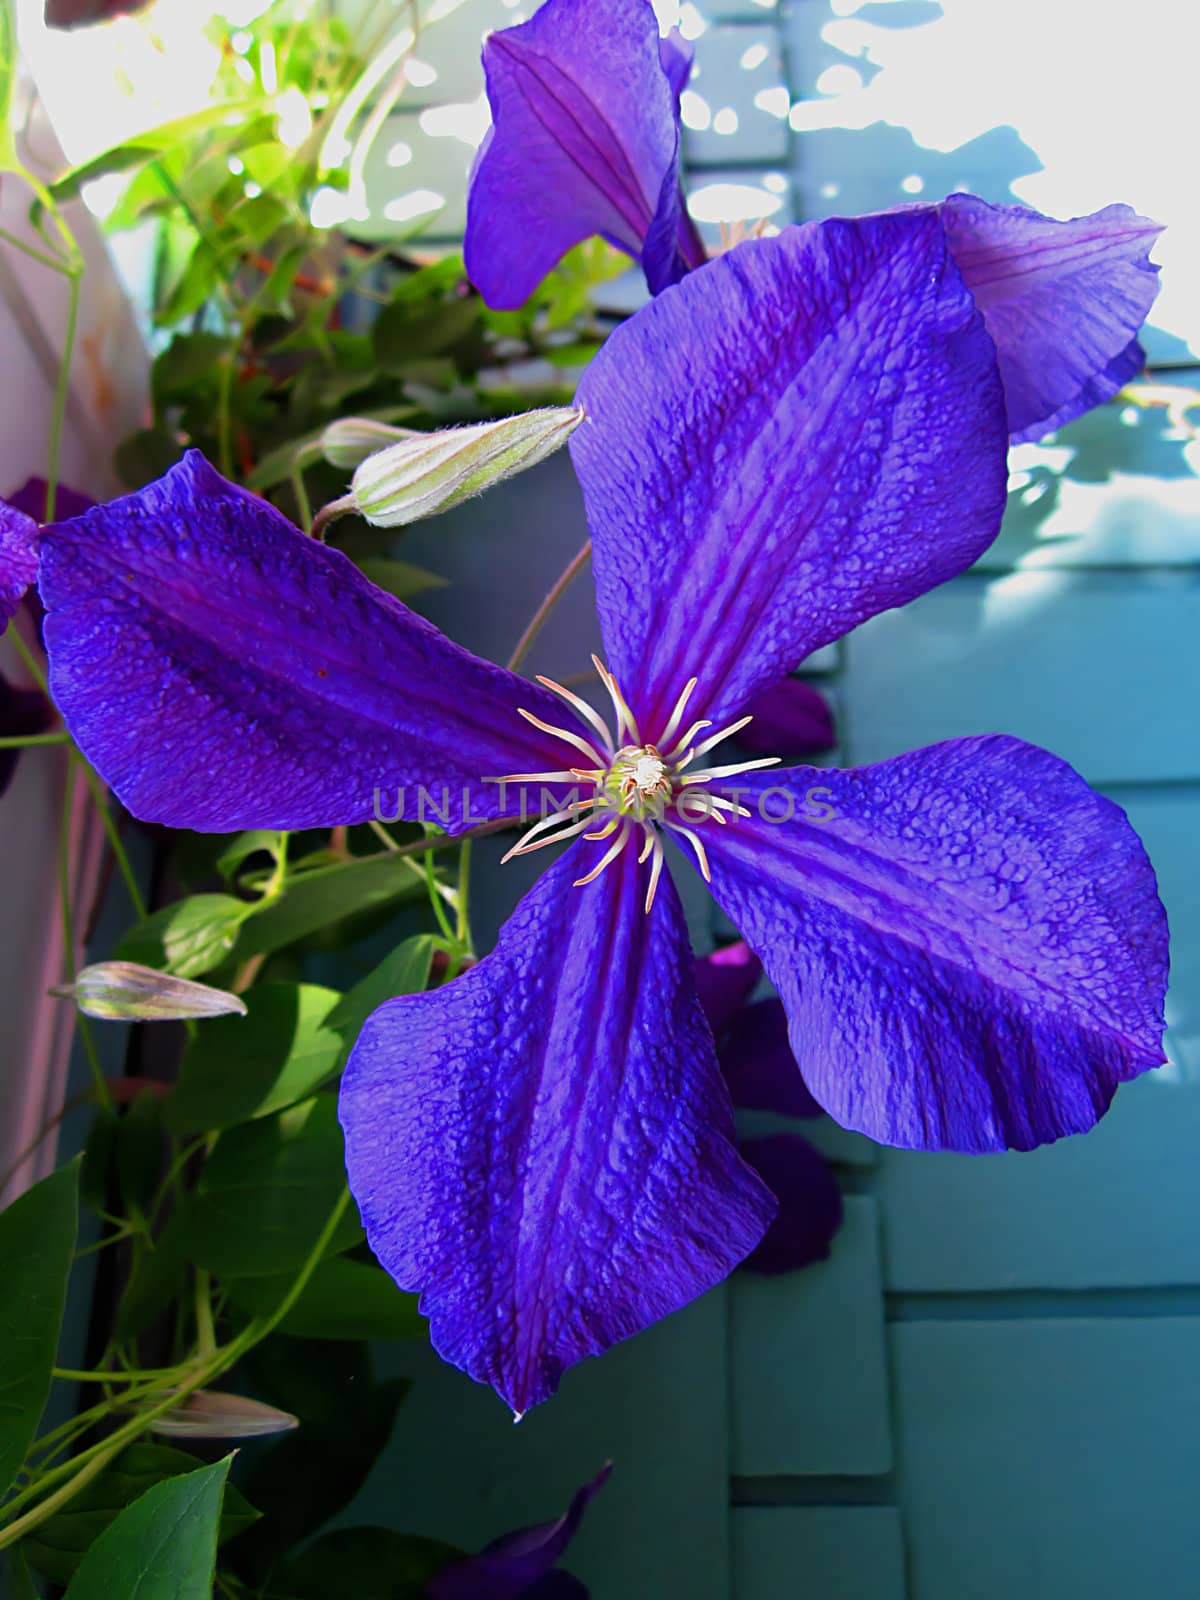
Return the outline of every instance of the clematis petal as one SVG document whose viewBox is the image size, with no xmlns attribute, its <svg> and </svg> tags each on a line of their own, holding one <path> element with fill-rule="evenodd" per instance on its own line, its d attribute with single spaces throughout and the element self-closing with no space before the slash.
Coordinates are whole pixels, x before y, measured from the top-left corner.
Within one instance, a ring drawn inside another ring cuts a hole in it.
<svg viewBox="0 0 1200 1600">
<path fill-rule="evenodd" d="M 715 896 L 759 954 L 789 1013 L 792 1049 L 815 1098 L 843 1125 L 895 1146 L 977 1151 L 1029 1148 L 1090 1127 L 1103 1115 L 1120 1083 L 1160 1063 L 1168 935 L 1152 868 L 1125 815 L 1055 756 L 1008 736 L 949 741 L 863 770 L 794 769 L 743 782 L 742 802 L 753 815 L 705 832 Z"/>
<path fill-rule="evenodd" d="M 522 1600 L 532 1592 L 540 1596 L 586 1594 L 569 1575 L 552 1572 L 577 1532 L 588 1506 L 610 1476 L 612 1465 L 606 1465 L 594 1480 L 577 1491 L 566 1513 L 554 1522 L 514 1532 L 491 1543 L 482 1553 L 445 1569 L 428 1584 L 429 1600 Z M 567 1585 L 547 1585 L 545 1581 L 551 1575 L 558 1580 L 567 1579 Z"/>
<path fill-rule="evenodd" d="M 36 522 L 22 511 L 0 500 L 0 634 L 5 629 L 37 575 L 37 546 L 38 530 Z"/>
<path fill-rule="evenodd" d="M 740 1142 L 742 1157 L 755 1169 L 779 1201 L 779 1213 L 756 1248 L 746 1259 L 742 1267 L 768 1276 L 799 1269 L 829 1256 L 832 1241 L 841 1226 L 844 1211 L 841 1191 L 825 1158 L 802 1135 L 780 1134 Z"/>
<path fill-rule="evenodd" d="M 716 720 L 733 714 L 812 651 L 880 610 L 902 603 L 967 567 L 995 537 L 1005 502 L 1007 429 L 994 348 L 951 260 L 937 216 L 904 214 L 790 226 L 774 238 L 748 242 L 690 275 L 613 333 L 584 376 L 577 397 L 589 415 L 569 441 L 593 537 L 598 600 L 609 666 L 646 730 L 667 717 L 688 678 L 698 673 L 697 713 Z"/>
<path fill-rule="evenodd" d="M 675 108 L 678 116 L 681 96 L 687 84 L 694 64 L 695 50 L 694 44 L 683 35 L 679 28 L 675 27 L 659 40 L 660 61 L 669 83 L 674 98 Z"/>
<path fill-rule="evenodd" d="M 701 1005 L 715 1039 L 719 1042 L 736 1020 L 759 982 L 762 972 L 762 963 L 743 941 L 736 941 L 694 961 L 694 978 Z"/>
<path fill-rule="evenodd" d="M 735 1153 L 731 1107 L 693 984 L 689 946 L 677 893 L 665 874 L 650 915 L 644 912 L 645 880 L 629 848 L 584 891 L 570 886 L 598 861 L 605 846 L 577 841 L 520 903 L 491 955 L 444 989 L 390 1001 L 370 1017 L 348 1062 L 340 1099 L 350 1181 L 374 1252 L 401 1287 L 420 1292 L 436 1350 L 478 1380 L 491 1383 L 518 1414 L 553 1394 L 564 1368 L 633 1334 L 718 1283 L 757 1243 L 775 1209 L 767 1192 Z"/>
<path fill-rule="evenodd" d="M 274 507 L 222 479 L 198 452 L 191 452 L 161 479 L 134 494 L 44 530 L 40 540 L 40 576 L 52 695 L 79 746 L 133 814 L 145 820 L 206 831 L 308 827 L 362 821 L 374 815 L 424 817 L 455 832 L 492 817 L 519 798 L 481 780 L 519 770 L 561 769 L 561 745 L 525 724 L 516 706 L 561 723 L 557 701 L 542 689 L 468 654 L 363 577 L 346 557 L 295 530 Z"/>
<path fill-rule="evenodd" d="M 678 134 L 673 87 L 662 64 L 657 20 L 649 0 L 547 0 L 527 22 L 490 34 L 482 55 L 494 124 L 481 148 L 471 175 L 464 254 L 468 275 L 489 305 L 501 309 L 519 308 L 562 256 L 582 240 L 599 233 L 638 259 L 653 223 L 678 205 Z M 660 225 L 673 233 L 674 213 Z"/>
<path fill-rule="evenodd" d="M 746 1006 L 734 1022 L 719 1054 L 720 1064 L 735 1107 L 767 1111 L 790 1117 L 815 1118 L 823 1111 L 805 1083 L 790 1044 L 787 1014 L 781 1001 L 774 997 Z"/>
<path fill-rule="evenodd" d="M 800 755 L 818 753 L 834 749 L 837 741 L 832 711 L 827 701 L 817 688 L 800 679 L 787 677 L 759 692 L 743 710 L 755 719 L 738 734 L 738 742 L 749 751 L 764 754 Z"/>
<path fill-rule="evenodd" d="M 1013 442 L 1035 440 L 1108 398 L 1141 369 L 1145 358 L 1135 339 L 1158 293 L 1158 270 L 1147 254 L 1161 227 L 1124 205 L 1111 205 L 1091 215 L 1060 222 L 1023 207 L 993 205 L 970 195 L 956 194 L 939 206 L 954 258 L 996 344 Z"/>
</svg>

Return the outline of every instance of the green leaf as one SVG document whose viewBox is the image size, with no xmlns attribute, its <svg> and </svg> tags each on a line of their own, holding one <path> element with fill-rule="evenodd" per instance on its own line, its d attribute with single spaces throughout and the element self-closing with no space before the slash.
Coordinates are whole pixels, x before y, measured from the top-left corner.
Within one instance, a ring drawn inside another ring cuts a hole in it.
<svg viewBox="0 0 1200 1600">
<path fill-rule="evenodd" d="M 186 1260 L 183 1249 L 182 1210 L 172 1216 L 157 1241 L 155 1249 L 140 1255 L 121 1299 L 116 1318 L 115 1335 L 119 1341 L 126 1342 L 140 1335 L 165 1312 L 180 1290 Z"/>
<path fill-rule="evenodd" d="M 186 898 L 152 914 L 132 929 L 119 943 L 114 957 L 171 972 L 181 977 L 198 977 L 220 965 L 235 947 L 241 925 L 255 912 L 255 904 L 222 894 L 201 894 Z"/>
<path fill-rule="evenodd" d="M 117 1118 L 111 1110 L 101 1106 L 97 1111 L 82 1153 L 79 1186 L 79 1196 L 81 1203 L 94 1213 L 109 1207 L 109 1193 L 116 1142 Z"/>
<path fill-rule="evenodd" d="M 249 1352 L 242 1365 L 256 1395 L 303 1418 L 303 1426 L 251 1460 L 244 1487 L 251 1500 L 263 1513 L 262 1520 L 238 1541 L 238 1562 L 260 1578 L 277 1565 L 281 1554 L 320 1528 L 353 1501 L 391 1435 L 397 1410 L 410 1385 L 403 1379 L 373 1382 L 367 1345 L 361 1342 L 300 1340 L 274 1335 Z M 350 1600 L 354 1591 L 336 1585 L 330 1594 Z"/>
<path fill-rule="evenodd" d="M 223 125 L 232 127 L 242 122 L 255 107 L 254 102 L 247 100 L 212 105 L 188 116 L 173 120 L 133 136 L 119 146 L 111 147 L 85 162 L 66 171 L 48 187 L 53 197 L 60 204 L 77 196 L 84 184 L 97 178 L 131 170 L 178 146 L 187 146 L 200 132 Z"/>
<path fill-rule="evenodd" d="M 168 404 L 187 397 L 199 384 L 214 390 L 218 382 L 221 361 L 230 351 L 229 341 L 213 333 L 198 332 L 189 334 L 176 334 L 154 362 L 151 375 L 151 392 L 156 411 Z"/>
<path fill-rule="evenodd" d="M 431 935 L 419 935 L 402 942 L 375 968 L 345 995 L 327 1017 L 326 1027 L 340 1034 L 347 1052 L 351 1048 L 368 1016 L 387 1000 L 398 996 L 423 992 L 428 984 L 430 969 L 436 942 Z"/>
<path fill-rule="evenodd" d="M 184 449 L 175 436 L 165 429 L 151 428 L 137 432 L 118 444 L 114 454 L 114 465 L 121 480 L 132 489 L 140 488 L 162 475 L 180 459 Z"/>
<path fill-rule="evenodd" d="M 345 1185 L 344 1146 L 334 1096 L 320 1095 L 273 1116 L 234 1127 L 221 1134 L 196 1187 L 179 1214 L 182 1247 L 189 1259 L 222 1277 L 261 1276 L 298 1269 L 309 1256 Z M 330 1244 L 331 1255 L 351 1248 L 364 1238 L 355 1210 L 349 1207 Z"/>
<path fill-rule="evenodd" d="M 239 961 L 256 954 L 273 952 L 347 917 L 361 915 L 395 902 L 418 898 L 426 892 L 422 876 L 405 857 L 382 857 L 346 862 L 302 872 L 290 877 L 281 895 L 244 926 L 235 949 Z"/>
<path fill-rule="evenodd" d="M 309 1096 L 336 1073 L 343 1051 L 342 1036 L 326 1027 L 326 1020 L 341 1000 L 338 992 L 313 985 L 267 982 L 252 987 L 246 994 L 247 1016 L 214 1018 L 199 1029 L 185 1056 L 180 1074 L 166 1105 L 167 1125 L 179 1136 L 224 1128 L 278 1111 Z"/>
<path fill-rule="evenodd" d="M 119 1513 L 84 1555 L 70 1584 L 65 1600 L 166 1600 L 211 1600 L 217 1540 L 224 1486 L 232 1455 L 212 1465 L 157 1483 Z"/>
<path fill-rule="evenodd" d="M 116 1131 L 116 1165 L 121 1196 L 127 1212 L 135 1216 L 144 1216 L 156 1189 L 162 1172 L 164 1148 L 163 1109 L 161 1096 L 152 1089 L 144 1089 L 119 1119 Z"/>
<path fill-rule="evenodd" d="M 9 1488 L 29 1449 L 48 1396 L 77 1232 L 79 1172 L 77 1160 L 42 1180 L 0 1213 L 0 1484 L 0 1495 Z"/>
<path fill-rule="evenodd" d="M 157 1483 L 191 1472 L 200 1465 L 196 1457 L 185 1451 L 154 1443 L 136 1443 L 126 1448 L 99 1476 L 83 1487 L 64 1508 L 39 1525 L 20 1545 L 32 1566 L 56 1584 L 68 1585 L 86 1552 L 125 1508 Z M 259 1514 L 233 1484 L 226 1485 L 217 1538 L 221 1544 L 257 1521 Z"/>
<path fill-rule="evenodd" d="M 359 1526 L 335 1529 L 309 1545 L 273 1580 L 269 1595 L 287 1596 L 287 1600 L 325 1600 L 334 1595 L 354 1596 L 354 1600 L 425 1600 L 428 1583 L 448 1565 L 465 1559 L 465 1552 L 440 1541 L 379 1527 Z"/>
<path fill-rule="evenodd" d="M 376 358 L 381 369 L 390 373 L 401 373 L 413 363 L 449 353 L 456 344 L 475 329 L 479 314 L 477 302 L 470 298 L 393 303 L 382 310 L 374 326 L 373 335 Z"/>
<path fill-rule="evenodd" d="M 404 1339 L 424 1336 L 427 1324 L 418 1311 L 418 1296 L 402 1292 L 382 1268 L 352 1259 L 335 1257 L 323 1260 L 278 1328 L 280 1332 L 297 1337 L 328 1339 Z M 238 1278 L 231 1289 L 231 1305 L 252 1317 L 272 1312 L 291 1286 L 291 1274 L 274 1274 L 268 1277 Z"/>
<path fill-rule="evenodd" d="M 403 561 L 383 558 L 366 558 L 357 563 L 361 572 L 373 583 L 386 592 L 403 601 L 407 601 L 422 593 L 447 586 L 446 579 L 424 568 Z"/>
</svg>

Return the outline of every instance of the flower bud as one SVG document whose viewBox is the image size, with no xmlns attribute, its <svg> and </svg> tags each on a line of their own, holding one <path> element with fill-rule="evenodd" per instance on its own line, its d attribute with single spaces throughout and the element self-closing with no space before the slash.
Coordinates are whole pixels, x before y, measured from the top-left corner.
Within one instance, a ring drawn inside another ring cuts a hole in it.
<svg viewBox="0 0 1200 1600">
<path fill-rule="evenodd" d="M 264 1437 L 293 1430 L 300 1425 L 296 1416 L 244 1396 L 227 1392 L 199 1390 L 187 1395 L 178 1406 L 154 1419 L 149 1425 L 153 1432 L 170 1437 L 212 1438 L 216 1439 Z"/>
<path fill-rule="evenodd" d="M 354 473 L 349 503 L 368 522 L 382 527 L 398 526 L 440 513 L 510 476 L 535 464 L 558 449 L 584 417 L 582 407 L 544 408 L 491 422 L 450 428 L 401 440 L 363 461 Z"/>
<path fill-rule="evenodd" d="M 247 1014 L 244 1002 L 231 993 L 130 962 L 110 961 L 87 966 L 79 972 L 75 982 L 50 989 L 53 996 L 73 999 L 78 1009 L 87 1016 L 105 1020 L 170 1020 L 208 1017 L 232 1013 Z"/>
<path fill-rule="evenodd" d="M 327 425 L 320 437 L 320 448 L 325 460 L 335 467 L 351 471 L 368 457 L 401 439 L 419 437 L 414 431 L 385 423 L 375 419 L 360 417 L 349 417 L 336 420 Z"/>
</svg>

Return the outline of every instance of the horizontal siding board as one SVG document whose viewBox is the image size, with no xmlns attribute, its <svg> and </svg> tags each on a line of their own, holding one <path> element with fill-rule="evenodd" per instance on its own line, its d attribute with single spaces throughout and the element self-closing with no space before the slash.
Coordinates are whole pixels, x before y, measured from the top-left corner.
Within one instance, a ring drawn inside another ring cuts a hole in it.
<svg viewBox="0 0 1200 1600">
<path fill-rule="evenodd" d="M 1017 734 L 1068 759 L 1093 783 L 1185 781 L 1200 778 L 1200 719 L 1193 714 L 1193 687 L 1200 678 L 1200 631 L 1195 626 L 1200 584 L 1191 572 L 1019 572 L 992 579 L 968 575 L 864 624 L 846 642 L 848 670 L 840 689 L 846 712 L 843 745 L 854 761 L 882 759 L 945 738 L 991 732 Z"/>
<path fill-rule="evenodd" d="M 772 25 L 733 24 L 708 27 L 695 41 L 694 63 L 688 86 L 691 95 L 706 106 L 711 123 L 706 128 L 684 127 L 684 153 L 689 165 L 740 164 L 783 161 L 787 153 L 789 138 L 787 120 L 789 102 L 784 81 L 778 30 Z"/>
<path fill-rule="evenodd" d="M 845 1222 L 828 1260 L 799 1272 L 773 1277 L 738 1272 L 731 1283 L 730 1351 L 732 1366 L 733 1473 L 740 1477 L 877 1474 L 888 1471 L 891 1461 L 877 1212 L 872 1199 L 847 1197 Z"/>
<path fill-rule="evenodd" d="M 899 1511 L 887 1506 L 826 1506 L 817 1507 L 738 1507 L 732 1514 L 733 1600 L 905 1600 L 904 1555 Z"/>
<path fill-rule="evenodd" d="M 1200 1525 L 1194 1505 L 1200 1465 L 1200 1363 L 1200 1321 L 1182 1318 L 1080 1321 L 905 1323 L 891 1329 L 897 1384 L 897 1452 L 910 1564 L 910 1600 L 1132 1600 L 1193 1600 L 1200 1570 Z"/>
</svg>

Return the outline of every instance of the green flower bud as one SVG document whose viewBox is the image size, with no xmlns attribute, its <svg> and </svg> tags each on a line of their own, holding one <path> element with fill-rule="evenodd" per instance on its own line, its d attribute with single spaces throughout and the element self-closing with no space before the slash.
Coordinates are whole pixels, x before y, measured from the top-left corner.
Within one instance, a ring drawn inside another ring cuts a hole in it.
<svg viewBox="0 0 1200 1600">
<path fill-rule="evenodd" d="M 329 423 L 321 434 L 320 447 L 325 460 L 336 467 L 351 471 L 368 457 L 401 439 L 421 437 L 413 431 L 370 418 L 348 417 Z"/>
<path fill-rule="evenodd" d="M 397 442 L 362 461 L 353 475 L 349 506 L 374 525 L 386 527 L 404 525 L 444 511 L 510 476 L 536 464 L 559 448 L 584 418 L 582 407 L 544 408 L 492 422 L 462 426 L 414 436 Z"/>
<path fill-rule="evenodd" d="M 73 999 L 79 1011 L 91 1017 L 106 1020 L 170 1020 L 208 1017 L 231 1013 L 246 1014 L 246 1004 L 234 994 L 133 963 L 121 961 L 109 961 L 82 968 L 75 982 L 50 989 L 51 995 Z"/>
<path fill-rule="evenodd" d="M 293 1430 L 299 1426 L 297 1417 L 261 1402 L 236 1394 L 220 1391 L 198 1390 L 185 1397 L 178 1406 L 154 1419 L 149 1425 L 151 1431 L 169 1437 L 225 1439 L 263 1437 Z"/>
</svg>

